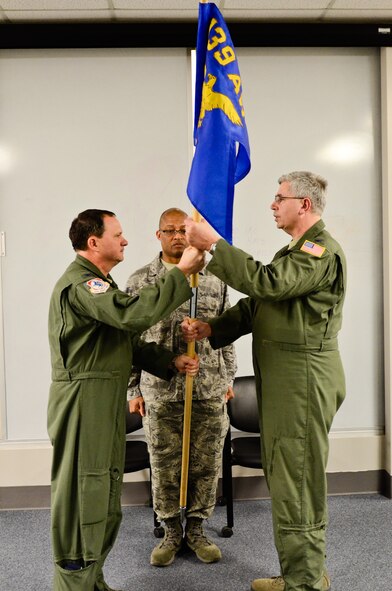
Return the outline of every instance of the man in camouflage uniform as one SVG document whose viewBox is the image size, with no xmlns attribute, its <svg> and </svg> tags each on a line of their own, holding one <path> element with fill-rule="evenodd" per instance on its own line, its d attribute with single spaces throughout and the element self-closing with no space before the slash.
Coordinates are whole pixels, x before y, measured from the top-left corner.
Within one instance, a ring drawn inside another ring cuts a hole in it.
<svg viewBox="0 0 392 591">
<path fill-rule="evenodd" d="M 226 398 L 232 396 L 232 384 L 236 370 L 235 352 L 232 345 L 215 352 L 207 341 L 203 341 L 198 350 L 200 365 L 198 377 L 194 384 L 192 410 L 188 488 L 185 535 L 186 542 L 201 561 L 209 563 L 218 561 L 221 557 L 220 549 L 206 537 L 201 523 L 213 513 L 223 445 L 228 426 Z M 182 544 L 183 533 L 179 507 L 182 449 L 182 432 L 185 391 L 185 381 L 179 374 L 168 383 L 145 372 L 133 371 L 129 386 L 130 412 L 141 412 L 151 460 L 154 508 L 160 520 L 166 521 L 165 538 L 152 552 L 150 561 L 153 566 L 166 566 L 172 563 Z M 128 280 L 126 290 L 128 294 L 135 295 L 145 286 L 154 285 L 171 269 L 177 265 L 186 246 L 184 222 L 187 214 L 173 207 L 162 214 L 156 235 L 162 246 L 162 252 L 149 264 L 135 272 Z M 202 271 L 199 277 L 198 300 L 198 317 L 204 318 L 221 313 L 229 307 L 227 285 L 206 271 Z M 178 353 L 186 351 L 186 345 L 182 339 L 180 326 L 183 318 L 189 314 L 189 305 L 182 305 L 168 317 L 144 333 L 142 338 L 165 346 Z"/>
<path fill-rule="evenodd" d="M 327 509 L 326 467 L 328 458 L 328 434 L 334 417 L 345 396 L 345 379 L 338 346 L 338 335 L 342 322 L 342 312 L 346 289 L 346 261 L 341 247 L 326 230 L 321 215 L 325 205 L 326 179 L 307 171 L 296 171 L 280 177 L 278 190 L 271 206 L 277 226 L 292 237 L 291 243 L 277 252 L 270 264 L 265 265 L 220 239 L 208 225 L 186 221 L 189 244 L 214 253 L 208 269 L 230 285 L 248 295 L 220 317 L 206 322 L 184 322 L 185 337 L 193 340 L 208 336 L 213 347 L 225 346 L 241 336 L 251 332 L 253 337 L 253 358 L 259 406 L 262 448 L 262 462 L 271 497 L 275 543 L 280 560 L 281 576 L 253 580 L 251 591 L 326 591 L 330 589 L 330 580 L 325 568 Z"/>
</svg>

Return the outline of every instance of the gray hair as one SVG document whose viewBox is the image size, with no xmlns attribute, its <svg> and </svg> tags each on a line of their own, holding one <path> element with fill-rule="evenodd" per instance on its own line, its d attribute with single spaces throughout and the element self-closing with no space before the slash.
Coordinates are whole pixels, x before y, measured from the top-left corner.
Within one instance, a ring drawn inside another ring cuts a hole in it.
<svg viewBox="0 0 392 591">
<path fill-rule="evenodd" d="M 328 183 L 327 180 L 319 175 L 306 171 L 294 171 L 283 175 L 278 179 L 278 183 L 288 182 L 294 195 L 298 197 L 309 197 L 312 203 L 312 211 L 317 214 L 322 215 L 326 202 L 326 191 Z"/>
</svg>

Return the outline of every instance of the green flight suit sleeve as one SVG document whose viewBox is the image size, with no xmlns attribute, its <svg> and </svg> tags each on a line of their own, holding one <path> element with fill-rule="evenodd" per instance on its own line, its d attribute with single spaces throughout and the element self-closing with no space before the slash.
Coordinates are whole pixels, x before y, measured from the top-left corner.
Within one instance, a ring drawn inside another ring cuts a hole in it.
<svg viewBox="0 0 392 591">
<path fill-rule="evenodd" d="M 226 283 L 235 289 L 253 298 L 275 301 L 284 300 L 302 296 L 315 291 L 320 291 L 331 285 L 337 273 L 337 257 L 326 249 L 320 258 L 296 248 L 266 265 L 253 259 L 250 255 L 239 249 L 230 245 L 222 239 L 217 244 L 214 255 L 207 268 Z"/>
<path fill-rule="evenodd" d="M 143 288 L 137 296 L 130 296 L 118 289 L 109 289 L 103 293 L 96 293 L 92 294 L 85 283 L 80 283 L 72 287 L 69 300 L 76 311 L 103 323 L 119 329 L 141 333 L 169 314 L 180 305 L 191 297 L 191 290 L 184 274 L 179 269 L 174 268 L 158 281 L 156 285 Z"/>
<path fill-rule="evenodd" d="M 227 346 L 240 337 L 252 331 L 252 322 L 254 303 L 250 298 L 243 298 L 234 306 L 225 311 L 222 315 L 208 321 L 212 330 L 212 334 L 209 339 L 211 346 L 215 349 Z"/>
<path fill-rule="evenodd" d="M 133 356 L 133 365 L 155 376 L 168 381 L 171 379 L 176 372 L 173 368 L 172 363 L 173 359 L 177 356 L 172 351 L 153 342 L 148 342 L 141 339 L 136 333 L 132 338 Z"/>
</svg>

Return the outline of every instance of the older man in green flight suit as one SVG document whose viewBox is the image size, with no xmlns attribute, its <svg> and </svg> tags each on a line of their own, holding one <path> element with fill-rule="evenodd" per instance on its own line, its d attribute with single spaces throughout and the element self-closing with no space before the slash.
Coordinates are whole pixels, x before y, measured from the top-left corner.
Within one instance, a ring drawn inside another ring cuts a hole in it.
<svg viewBox="0 0 392 591">
<path fill-rule="evenodd" d="M 209 337 L 213 347 L 221 347 L 250 332 L 253 336 L 253 359 L 259 405 L 263 468 L 271 495 L 275 545 L 279 556 L 282 576 L 253 580 L 252 591 L 328 591 L 331 582 L 325 568 L 325 535 L 327 518 L 325 473 L 328 455 L 328 435 L 334 416 L 345 396 L 345 379 L 338 348 L 337 336 L 341 327 L 343 303 L 346 289 L 346 263 L 342 249 L 326 230 L 321 217 L 325 203 L 326 180 L 312 173 L 296 171 L 279 178 L 279 187 L 271 206 L 277 226 L 292 236 L 292 242 L 277 253 L 270 264 L 265 265 L 219 238 L 207 224 L 197 224 L 187 219 L 187 237 L 190 244 L 214 253 L 207 268 L 226 283 L 249 296 L 219 317 L 207 322 L 183 322 L 183 330 L 188 340 Z"/>
<path fill-rule="evenodd" d="M 122 259 L 127 240 L 123 236 L 120 223 L 112 212 L 94 209 L 83 212 L 71 223 L 70 238 L 77 255 L 55 286 L 51 299 L 49 314 L 49 336 L 52 364 L 52 379 L 48 410 L 48 430 L 53 446 L 52 479 L 52 541 L 55 565 L 54 591 L 111 591 L 103 578 L 102 565 L 115 540 L 121 520 L 120 500 L 125 448 L 125 417 L 127 384 L 133 363 L 165 379 L 170 379 L 174 370 L 196 374 L 198 362 L 185 355 L 177 355 L 152 343 L 142 343 L 136 336 L 170 313 L 192 295 L 185 275 L 199 271 L 203 265 L 203 254 L 190 247 L 185 250 L 179 264 L 154 286 L 142 290 L 138 297 L 131 297 L 119 290 L 109 272 Z"/>
</svg>

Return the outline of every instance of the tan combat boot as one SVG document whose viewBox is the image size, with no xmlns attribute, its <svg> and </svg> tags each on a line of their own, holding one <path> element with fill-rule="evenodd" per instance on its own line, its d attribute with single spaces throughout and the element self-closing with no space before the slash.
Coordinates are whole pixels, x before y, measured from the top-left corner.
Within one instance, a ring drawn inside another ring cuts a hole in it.
<svg viewBox="0 0 392 591">
<path fill-rule="evenodd" d="M 204 563 L 211 563 L 219 561 L 222 557 L 221 552 L 217 545 L 215 544 L 205 536 L 202 525 L 202 518 L 190 517 L 187 521 L 185 532 L 185 539 L 189 548 L 194 551 L 197 557 Z"/>
<path fill-rule="evenodd" d="M 150 561 L 151 565 L 156 566 L 167 566 L 171 564 L 182 545 L 183 535 L 183 531 L 180 519 L 181 518 L 177 517 L 175 518 L 167 519 L 165 522 L 165 533 L 164 538 L 153 550 L 151 554 Z"/>
<path fill-rule="evenodd" d="M 285 583 L 283 578 L 280 576 L 267 579 L 256 579 L 252 582 L 251 587 L 252 591 L 285 591 Z M 330 591 L 330 579 L 327 573 L 324 571 L 322 582 L 322 591 Z"/>
</svg>

